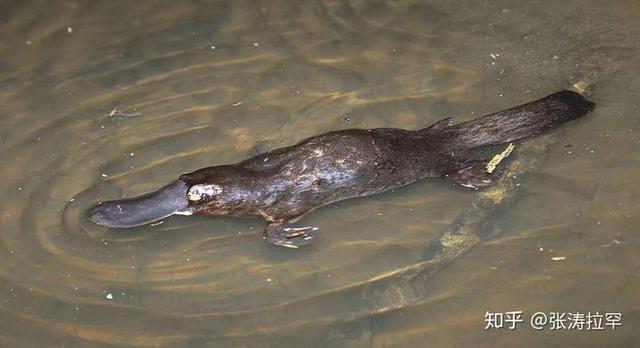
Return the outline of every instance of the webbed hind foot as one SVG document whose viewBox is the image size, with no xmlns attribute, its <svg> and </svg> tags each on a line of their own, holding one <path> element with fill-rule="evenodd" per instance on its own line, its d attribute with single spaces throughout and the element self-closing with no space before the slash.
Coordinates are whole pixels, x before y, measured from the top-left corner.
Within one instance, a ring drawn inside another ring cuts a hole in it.
<svg viewBox="0 0 640 348">
<path fill-rule="evenodd" d="M 446 177 L 462 186 L 475 189 L 488 186 L 495 180 L 500 178 L 504 168 L 497 167 L 492 173 L 488 172 L 487 166 L 489 162 L 488 160 L 478 159 L 467 159 L 459 162 L 452 173 L 447 174 Z"/>
<path fill-rule="evenodd" d="M 311 243 L 317 236 L 315 232 L 319 229 L 315 227 L 291 227 L 288 223 L 285 222 L 281 223 L 268 223 L 263 238 L 270 243 L 276 245 L 291 248 L 297 248 Z"/>
</svg>

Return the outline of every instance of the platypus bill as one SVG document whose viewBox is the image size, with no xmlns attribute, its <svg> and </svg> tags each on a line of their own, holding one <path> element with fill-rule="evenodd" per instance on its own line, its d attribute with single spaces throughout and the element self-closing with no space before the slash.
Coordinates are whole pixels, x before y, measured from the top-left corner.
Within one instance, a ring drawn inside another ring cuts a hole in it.
<svg viewBox="0 0 640 348">
<path fill-rule="evenodd" d="M 121 228 L 139 226 L 165 218 L 174 214 L 189 215 L 229 215 L 241 217 L 262 217 L 268 222 L 263 237 L 272 244 L 294 248 L 310 243 L 315 238 L 317 227 L 293 227 L 293 223 L 314 209 L 337 201 L 374 194 L 397 188 L 427 177 L 445 177 L 465 187 L 477 188 L 488 185 L 499 177 L 499 170 L 491 174 L 486 171 L 487 159 L 468 157 L 467 150 L 506 143 L 540 134 L 563 123 L 587 115 L 596 105 L 577 93 L 564 90 L 540 99 L 463 123 L 451 126 L 450 119 L 444 119 L 426 128 L 414 130 L 388 128 L 339 130 L 307 138 L 292 146 L 274 150 L 235 164 L 208 167 L 180 176 L 178 180 L 154 192 L 134 198 L 107 202 L 98 205 L 91 214 L 91 219 L 99 225 Z"/>
</svg>

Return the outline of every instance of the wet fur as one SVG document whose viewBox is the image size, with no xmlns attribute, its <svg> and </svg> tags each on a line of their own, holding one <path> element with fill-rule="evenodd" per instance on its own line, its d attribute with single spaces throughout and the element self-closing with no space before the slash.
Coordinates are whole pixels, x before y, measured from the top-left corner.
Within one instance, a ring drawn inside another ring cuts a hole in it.
<svg viewBox="0 0 640 348">
<path fill-rule="evenodd" d="M 502 144 L 541 134 L 561 124 L 583 116 L 592 111 L 595 105 L 579 94 L 571 91 L 564 90 L 535 101 L 494 113 L 463 123 L 439 130 L 439 135 L 450 148 L 475 148 L 484 146 Z"/>
<path fill-rule="evenodd" d="M 449 177 L 456 181 L 478 177 L 482 180 L 492 180 L 484 169 L 486 161 L 462 157 L 462 150 L 510 142 L 539 134 L 570 120 L 583 116 L 593 109 L 595 105 L 572 91 L 562 91 L 538 100 L 456 125 L 450 125 L 447 119 L 424 129 L 414 131 L 389 128 L 340 130 L 308 138 L 292 146 L 265 153 L 234 165 L 208 167 L 180 177 L 188 186 L 205 183 L 214 183 L 224 188 L 220 195 L 192 204 L 193 214 L 222 214 L 263 216 L 268 221 L 291 221 L 316 208 L 336 201 L 378 193 L 405 185 L 426 177 Z M 471 182 L 459 182 L 466 186 L 484 186 Z"/>
<path fill-rule="evenodd" d="M 179 180 L 154 194 L 126 200 L 106 202 L 94 210 L 92 219 L 100 224 L 113 227 L 130 227 L 154 221 L 172 214 L 167 210 L 175 209 L 174 214 L 261 216 L 268 222 L 264 237 L 271 243 L 294 248 L 309 243 L 316 229 L 311 227 L 295 228 L 289 225 L 315 208 L 341 200 L 375 194 L 406 185 L 426 177 L 445 177 L 464 186 L 476 188 L 488 185 L 500 175 L 500 169 L 490 175 L 486 170 L 487 160 L 467 157 L 465 150 L 511 142 L 540 134 L 563 123 L 584 116 L 596 106 L 572 91 L 561 91 L 537 100 L 457 125 L 451 125 L 450 119 L 445 119 L 419 131 L 389 128 L 340 130 L 308 138 L 292 146 L 274 150 L 235 164 L 208 167 L 180 176 Z M 171 192 L 172 197 L 165 197 L 167 192 Z"/>
</svg>

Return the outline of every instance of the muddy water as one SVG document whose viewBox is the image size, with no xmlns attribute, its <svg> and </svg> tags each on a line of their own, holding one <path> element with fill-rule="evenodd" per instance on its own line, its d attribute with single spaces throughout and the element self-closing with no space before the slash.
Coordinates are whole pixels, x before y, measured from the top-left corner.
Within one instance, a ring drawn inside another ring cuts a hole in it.
<svg viewBox="0 0 640 348">
<path fill-rule="evenodd" d="M 299 2 L 291 1 L 250 2 L 4 1 L 0 7 L 0 345 L 10 347 L 55 346 L 75 347 L 132 346 L 538 346 L 542 345 L 633 346 L 640 338 L 640 272 L 638 218 L 640 142 L 638 117 L 640 6 L 634 0 L 603 4 L 576 1 L 531 3 L 500 1 Z M 490 231 L 470 244 L 449 244 L 456 253 L 436 256 L 429 249 L 470 209 L 481 193 L 462 189 L 442 180 L 428 180 L 397 191 L 323 207 L 306 218 L 303 223 L 319 227 L 322 235 L 312 246 L 298 250 L 277 249 L 261 240 L 263 221 L 228 218 L 174 217 L 158 225 L 125 230 L 108 230 L 86 220 L 86 210 L 97 201 L 136 195 L 163 185 L 181 173 L 210 165 L 234 162 L 250 156 L 254 148 L 273 149 L 325 131 L 354 127 L 420 127 L 449 116 L 459 121 L 537 98 L 581 81 L 590 81 L 598 108 L 589 118 L 572 123 L 551 135 L 543 157 L 518 188 L 518 196 L 489 221 Z M 536 312 L 622 312 L 622 327 L 600 331 L 533 330 L 526 319 Z M 485 329 L 485 312 L 523 311 L 525 322 L 516 329 Z"/>
</svg>

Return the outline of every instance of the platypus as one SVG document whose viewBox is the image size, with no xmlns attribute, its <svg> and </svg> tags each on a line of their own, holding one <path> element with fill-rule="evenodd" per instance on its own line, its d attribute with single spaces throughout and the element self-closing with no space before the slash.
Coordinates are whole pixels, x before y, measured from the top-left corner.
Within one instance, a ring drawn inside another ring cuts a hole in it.
<svg viewBox="0 0 640 348">
<path fill-rule="evenodd" d="M 228 215 L 240 217 L 263 217 L 267 223 L 263 238 L 272 244 L 293 248 L 308 244 L 316 237 L 317 227 L 296 227 L 291 224 L 316 208 L 349 198 L 362 197 L 398 188 L 424 178 L 446 178 L 468 188 L 481 188 L 500 177 L 500 169 L 491 173 L 487 170 L 488 159 L 471 157 L 469 150 L 494 145 L 504 144 L 540 134 L 568 121 L 584 116 L 594 109 L 595 105 L 576 92 L 564 90 L 540 99 L 459 124 L 452 124 L 450 118 L 443 119 L 428 127 L 416 130 L 386 128 L 337 130 L 305 139 L 294 145 L 269 151 L 238 163 L 212 166 L 181 175 L 177 180 L 154 192 L 134 198 L 104 202 L 93 209 L 90 218 L 98 224 L 111 227 L 124 228 L 143 225 L 174 215 Z"/>
</svg>

